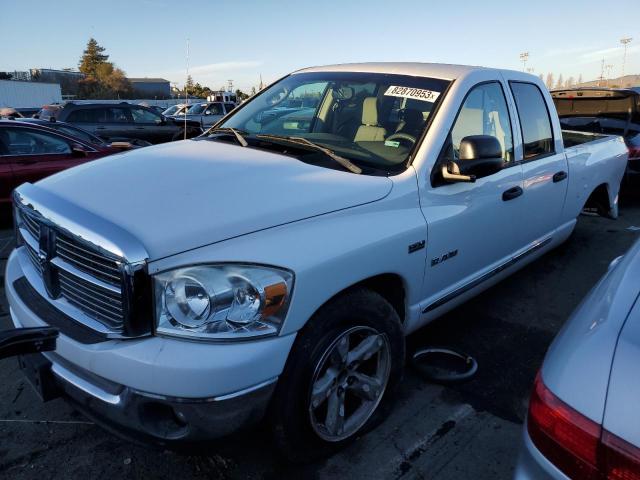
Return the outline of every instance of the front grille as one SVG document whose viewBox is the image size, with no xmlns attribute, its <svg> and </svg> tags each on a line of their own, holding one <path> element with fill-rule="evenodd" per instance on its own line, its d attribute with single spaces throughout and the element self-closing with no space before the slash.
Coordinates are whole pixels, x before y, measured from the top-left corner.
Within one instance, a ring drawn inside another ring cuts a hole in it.
<svg viewBox="0 0 640 480">
<path fill-rule="evenodd" d="M 84 272 L 105 282 L 119 287 L 121 283 L 120 262 L 115 258 L 109 257 L 91 250 L 85 246 L 81 246 L 71 238 L 63 234 L 57 234 L 55 242 L 55 249 L 56 255 Z"/>
<path fill-rule="evenodd" d="M 75 306 L 94 318 L 104 323 L 113 328 L 118 328 L 122 326 L 123 314 L 122 295 L 119 293 L 112 292 L 96 286 L 69 273 L 62 270 L 59 273 L 60 288 L 62 296 Z"/>
<path fill-rule="evenodd" d="M 100 251 L 89 243 L 77 239 L 68 233 L 61 231 L 53 224 L 45 227 L 52 232 L 50 245 L 49 260 L 56 270 L 56 281 L 59 293 L 67 302 L 115 332 L 122 332 L 124 328 L 125 309 L 122 291 L 123 281 L 122 266 L 123 260 L 113 255 Z M 33 247 L 40 245 L 43 222 L 37 215 L 23 209 L 20 216 L 23 236 L 31 236 L 30 240 L 26 238 L 24 244 L 29 257 L 39 275 L 44 278 L 44 267 L 39 254 Z"/>
</svg>

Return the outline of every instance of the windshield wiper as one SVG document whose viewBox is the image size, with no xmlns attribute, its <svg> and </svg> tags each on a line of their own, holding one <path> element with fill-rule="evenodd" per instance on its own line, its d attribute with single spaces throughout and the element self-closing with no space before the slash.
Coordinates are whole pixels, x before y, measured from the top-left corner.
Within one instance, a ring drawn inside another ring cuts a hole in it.
<svg viewBox="0 0 640 480">
<path fill-rule="evenodd" d="M 234 135 L 238 142 L 242 147 L 247 147 L 249 144 L 240 132 L 234 128 L 230 127 L 222 127 L 216 128 L 208 131 L 207 134 L 223 133 L 230 133 Z"/>
<path fill-rule="evenodd" d="M 295 144 L 304 145 L 324 154 L 338 163 L 343 167 L 353 173 L 358 174 L 362 174 L 362 169 L 354 164 L 349 160 L 337 154 L 331 150 L 316 143 L 312 142 L 305 138 L 301 137 L 284 136 L 268 134 L 259 134 L 255 136 L 260 139 L 271 140 L 277 140 L 289 142 Z"/>
</svg>

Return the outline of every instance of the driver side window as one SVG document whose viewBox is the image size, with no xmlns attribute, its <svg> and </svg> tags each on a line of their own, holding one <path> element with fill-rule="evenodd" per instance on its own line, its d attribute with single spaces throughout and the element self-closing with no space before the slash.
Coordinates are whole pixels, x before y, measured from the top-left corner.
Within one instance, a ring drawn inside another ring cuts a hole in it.
<svg viewBox="0 0 640 480">
<path fill-rule="evenodd" d="M 444 156 L 445 161 L 457 161 L 461 141 L 464 137 L 475 135 L 489 135 L 497 138 L 502 150 L 502 157 L 506 165 L 514 160 L 512 133 L 507 103 L 501 85 L 497 82 L 491 82 L 476 86 L 468 94 L 460 110 L 451 131 L 449 144 Z"/>
</svg>

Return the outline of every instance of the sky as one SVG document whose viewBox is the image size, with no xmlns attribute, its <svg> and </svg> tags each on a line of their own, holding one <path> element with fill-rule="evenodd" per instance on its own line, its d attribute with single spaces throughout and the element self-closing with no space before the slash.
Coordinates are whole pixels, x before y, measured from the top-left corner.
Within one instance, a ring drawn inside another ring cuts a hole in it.
<svg viewBox="0 0 640 480">
<path fill-rule="evenodd" d="M 180 86 L 185 83 L 187 67 L 194 80 L 215 90 L 233 80 L 234 87 L 248 91 L 262 80 L 269 83 L 294 70 L 308 66 L 361 61 L 410 61 L 466 64 L 523 70 L 520 53 L 529 52 L 528 67 L 537 75 L 549 73 L 588 80 L 599 78 L 603 57 L 612 78 L 621 75 L 623 52 L 620 38 L 634 37 L 627 49 L 626 73 L 640 74 L 640 25 L 637 20 L 638 0 L 618 0 L 613 4 L 605 1 L 541 0 L 525 2 L 497 0 L 420 1 L 416 0 L 384 1 L 233 0 L 225 2 L 216 0 L 0 0 L 0 71 L 76 67 L 89 38 L 94 37 L 106 50 L 113 62 L 131 77 L 163 77 Z"/>
</svg>

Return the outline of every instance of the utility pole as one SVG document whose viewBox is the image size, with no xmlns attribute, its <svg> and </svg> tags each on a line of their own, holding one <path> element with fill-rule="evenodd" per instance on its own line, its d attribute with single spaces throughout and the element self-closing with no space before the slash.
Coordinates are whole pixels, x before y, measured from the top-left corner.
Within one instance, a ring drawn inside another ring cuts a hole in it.
<svg viewBox="0 0 640 480">
<path fill-rule="evenodd" d="M 621 45 L 622 43 L 623 45 L 624 51 L 623 55 L 622 68 L 622 77 L 624 77 L 625 73 L 626 56 L 627 52 L 627 48 L 628 44 L 632 41 L 632 37 L 625 37 L 620 40 Z"/>
<path fill-rule="evenodd" d="M 598 86 L 602 86 L 602 82 L 604 81 L 604 73 L 605 65 L 605 61 L 604 57 L 601 61 L 601 74 L 599 78 L 599 82 Z"/>
<path fill-rule="evenodd" d="M 526 71 L 526 64 L 528 60 L 529 56 L 529 52 L 527 50 L 526 52 L 522 52 L 519 56 L 521 62 L 522 60 L 523 64 L 523 71 Z"/>
<path fill-rule="evenodd" d="M 228 80 L 228 91 L 233 92 L 233 80 L 229 79 L 231 80 Z"/>
</svg>

